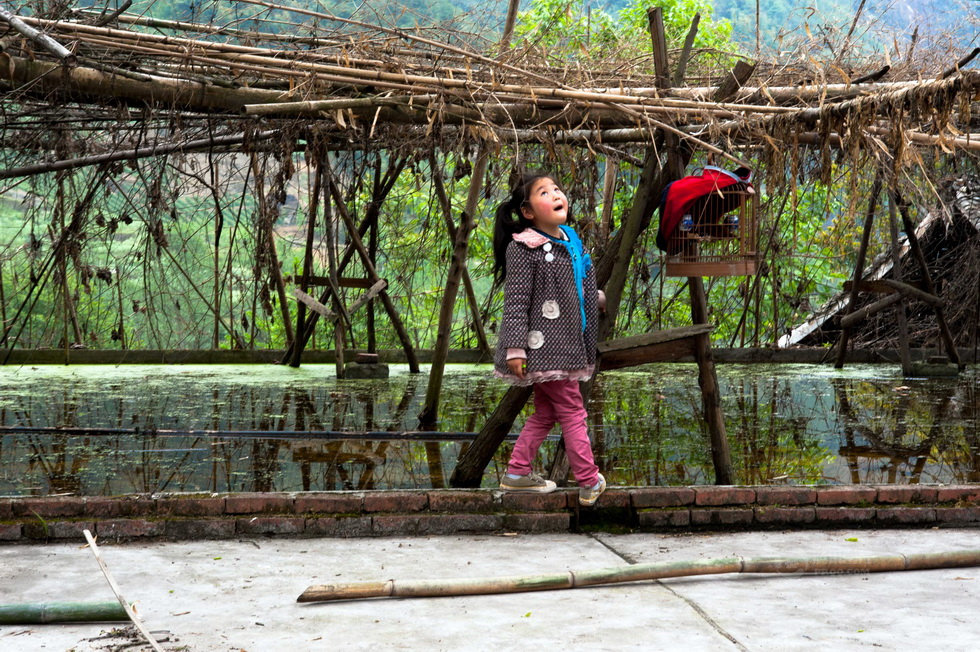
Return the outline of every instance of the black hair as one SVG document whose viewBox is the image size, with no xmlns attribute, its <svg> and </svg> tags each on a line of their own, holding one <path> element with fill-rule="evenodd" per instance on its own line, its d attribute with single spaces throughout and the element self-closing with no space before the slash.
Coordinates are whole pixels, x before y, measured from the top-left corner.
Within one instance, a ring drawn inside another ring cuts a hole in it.
<svg viewBox="0 0 980 652">
<path fill-rule="evenodd" d="M 543 178 L 554 180 L 554 176 L 547 172 L 523 173 L 514 184 L 510 198 L 496 207 L 493 241 L 494 262 L 493 271 L 495 279 L 499 282 L 504 280 L 506 276 L 506 250 L 512 239 L 513 235 L 533 226 L 532 222 L 525 217 L 521 209 L 528 203 L 529 195 L 533 185 L 539 180 Z"/>
</svg>

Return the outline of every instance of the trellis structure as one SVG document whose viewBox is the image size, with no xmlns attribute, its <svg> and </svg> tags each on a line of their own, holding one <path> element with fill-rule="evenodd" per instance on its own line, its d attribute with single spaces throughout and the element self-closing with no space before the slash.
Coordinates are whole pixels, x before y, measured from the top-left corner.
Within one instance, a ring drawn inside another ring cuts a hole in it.
<svg viewBox="0 0 980 652">
<path fill-rule="evenodd" d="M 100 294 L 107 314 L 119 313 L 112 340 L 127 341 L 127 312 L 181 315 L 182 306 L 146 305 L 121 293 L 125 269 L 93 266 L 81 254 L 99 232 L 109 244 L 133 213 L 140 216 L 138 261 L 168 260 L 168 272 L 143 281 L 146 303 L 156 290 L 179 285 L 184 297 L 203 307 L 187 324 L 210 332 L 212 346 L 254 347 L 263 306 L 268 329 L 283 331 L 288 350 L 283 359 L 297 365 L 320 317 L 336 322 L 330 346 L 342 354 L 354 319 L 344 286 L 356 285 L 374 339 L 374 302 L 380 301 L 413 369 L 419 368 L 413 339 L 400 316 L 416 297 L 409 289 L 396 302 L 399 279 L 379 269 L 381 211 L 401 175 L 425 166 L 451 248 L 423 422 L 435 420 L 441 375 L 453 334 L 458 290 L 462 285 L 480 348 L 488 349 L 481 302 L 466 261 L 483 198 L 494 195 L 512 168 L 549 160 L 579 188 L 602 184 L 601 197 L 589 191 L 588 208 L 603 207 L 602 217 L 582 228 L 596 250 L 597 276 L 609 299 L 602 337 L 612 337 L 637 249 L 666 183 L 681 176 L 696 152 L 711 153 L 718 164 L 753 162 L 772 195 L 795 184 L 804 171 L 829 179 L 835 150 L 856 164 L 871 158 L 890 171 L 896 184 L 924 151 L 958 154 L 980 152 L 980 130 L 971 104 L 980 86 L 980 72 L 962 69 L 978 51 L 951 65 L 874 67 L 868 63 L 828 61 L 826 65 L 737 63 L 728 70 L 699 65 L 690 48 L 668 53 L 659 11 L 651 10 L 652 56 L 581 65 L 557 62 L 552 53 L 510 42 L 517 2 L 510 1 L 505 37 L 498 43 L 393 29 L 257 0 L 238 0 L 256 11 L 247 28 L 161 21 L 119 12 L 107 16 L 82 10 L 46 16 L 9 15 L 0 60 L 4 197 L 21 202 L 44 197 L 45 220 L 27 238 L 34 261 L 14 296 L 2 297 L 4 348 L 14 349 L 31 313 L 42 310 L 61 315 L 63 347 L 86 342 L 86 330 L 77 318 L 78 288 L 100 278 L 119 295 Z M 293 183 L 306 188 L 302 264 L 290 273 L 276 247 Z M 181 257 L 205 240 L 201 232 L 178 233 L 181 201 L 211 204 L 205 249 L 196 261 L 212 267 L 210 288 L 195 282 Z M 636 180 L 628 211 L 617 219 L 610 209 L 624 173 Z M 694 323 L 708 322 L 705 287 L 699 275 L 690 279 Z M 706 407 L 717 432 L 720 412 L 710 378 L 703 383 Z M 229 249 L 222 258 L 221 242 L 250 254 L 251 270 L 236 269 Z M 502 423 L 524 403 L 517 394 L 505 400 Z M 288 36 L 272 29 L 285 14 L 295 21 Z M 107 216 L 106 197 L 122 195 L 119 207 Z M 710 362 L 706 333 L 696 350 Z M 573 166 L 580 154 L 592 173 Z"/>
</svg>

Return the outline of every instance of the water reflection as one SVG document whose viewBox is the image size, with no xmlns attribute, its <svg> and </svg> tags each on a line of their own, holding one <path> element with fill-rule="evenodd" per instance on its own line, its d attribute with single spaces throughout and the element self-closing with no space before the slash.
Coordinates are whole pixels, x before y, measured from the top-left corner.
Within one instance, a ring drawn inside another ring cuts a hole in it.
<svg viewBox="0 0 980 652">
<path fill-rule="evenodd" d="M 274 491 L 445 487 L 468 434 L 478 430 L 506 389 L 481 366 L 456 367 L 447 372 L 439 430 L 456 436 L 422 441 L 377 433 L 413 430 L 424 398 L 425 377 L 398 370 L 387 380 L 336 380 L 330 366 L 295 369 L 270 366 L 187 367 L 76 367 L 0 368 L 0 494 L 72 493 L 93 495 L 169 491 Z M 894 367 L 859 366 L 841 370 L 808 366 L 720 366 L 718 372 L 737 481 L 744 484 L 979 482 L 977 375 L 973 370 L 958 379 L 903 379 Z M 596 383 L 589 412 L 597 460 L 607 478 L 620 485 L 686 485 L 711 483 L 713 472 L 694 365 L 670 364 L 604 374 Z M 484 478 L 485 486 L 495 486 L 511 448 L 504 444 Z M 546 442 L 541 455 L 542 471 L 548 467 L 555 446 Z M 349 439 L 323 436 L 327 432 L 358 433 Z"/>
</svg>

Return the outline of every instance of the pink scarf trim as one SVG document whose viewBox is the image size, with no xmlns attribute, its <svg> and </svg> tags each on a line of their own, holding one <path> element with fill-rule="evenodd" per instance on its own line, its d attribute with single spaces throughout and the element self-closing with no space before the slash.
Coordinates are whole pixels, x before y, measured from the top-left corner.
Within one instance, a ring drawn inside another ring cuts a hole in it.
<svg viewBox="0 0 980 652">
<path fill-rule="evenodd" d="M 541 246 L 549 241 L 549 238 L 532 229 L 528 228 L 523 231 L 512 236 L 513 240 L 521 243 L 531 248 L 535 248 Z"/>
</svg>

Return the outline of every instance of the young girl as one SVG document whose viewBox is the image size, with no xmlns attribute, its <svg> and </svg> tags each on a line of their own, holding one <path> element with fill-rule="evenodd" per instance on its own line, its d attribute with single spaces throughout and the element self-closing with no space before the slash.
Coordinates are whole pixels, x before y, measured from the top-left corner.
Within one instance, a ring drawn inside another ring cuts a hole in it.
<svg viewBox="0 0 980 652">
<path fill-rule="evenodd" d="M 565 224 L 568 218 L 568 200 L 554 179 L 546 174 L 525 175 L 513 190 L 510 200 L 497 207 L 494 237 L 495 275 L 505 281 L 504 311 L 495 358 L 495 375 L 517 385 L 533 384 L 535 412 L 527 420 L 514 447 L 501 489 L 547 493 L 556 490 L 556 484 L 532 472 L 532 462 L 542 442 L 556 422 L 560 424 L 570 467 L 579 486 L 579 504 L 593 505 L 607 485 L 594 461 L 586 421 L 587 415 L 578 383 L 592 376 L 596 358 L 596 336 L 599 298 L 590 257 L 575 232 Z"/>
</svg>

